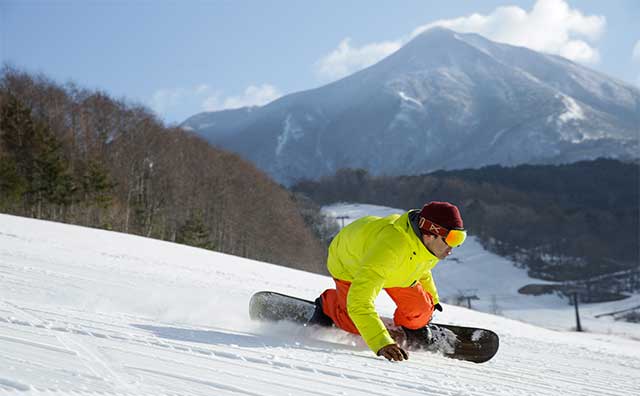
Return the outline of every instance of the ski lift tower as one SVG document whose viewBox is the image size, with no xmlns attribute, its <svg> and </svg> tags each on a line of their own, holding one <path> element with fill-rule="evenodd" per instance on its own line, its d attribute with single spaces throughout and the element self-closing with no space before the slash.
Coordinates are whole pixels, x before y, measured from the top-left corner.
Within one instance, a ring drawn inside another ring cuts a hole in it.
<svg viewBox="0 0 640 396">
<path fill-rule="evenodd" d="M 344 220 L 351 218 L 347 215 L 343 215 L 341 216 L 337 216 L 336 219 L 341 221 L 341 228 L 344 228 Z"/>
<path fill-rule="evenodd" d="M 579 295 L 585 293 L 586 287 L 581 285 L 575 284 L 565 285 L 564 291 L 569 297 L 570 295 L 575 309 L 576 323 L 576 331 L 581 332 L 583 331 L 581 324 L 579 312 Z"/>
</svg>

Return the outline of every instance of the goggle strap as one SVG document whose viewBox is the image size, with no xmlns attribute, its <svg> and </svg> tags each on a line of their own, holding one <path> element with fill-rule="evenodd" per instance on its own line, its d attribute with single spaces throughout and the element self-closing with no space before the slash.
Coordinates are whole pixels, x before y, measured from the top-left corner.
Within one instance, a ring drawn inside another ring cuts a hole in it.
<svg viewBox="0 0 640 396">
<path fill-rule="evenodd" d="M 438 235 L 444 237 L 448 236 L 449 230 L 435 223 L 434 223 L 423 217 L 420 217 L 419 224 L 419 228 L 424 231 Z"/>
</svg>

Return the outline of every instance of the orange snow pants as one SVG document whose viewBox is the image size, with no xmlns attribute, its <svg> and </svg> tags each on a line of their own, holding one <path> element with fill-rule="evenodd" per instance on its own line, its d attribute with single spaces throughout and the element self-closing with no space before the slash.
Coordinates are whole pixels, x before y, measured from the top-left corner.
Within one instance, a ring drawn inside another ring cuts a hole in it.
<svg viewBox="0 0 640 396">
<path fill-rule="evenodd" d="M 397 307 L 394 314 L 394 324 L 398 326 L 403 326 L 412 329 L 416 329 L 426 326 L 429 322 L 433 313 L 434 307 L 432 296 L 424 290 L 420 283 L 416 283 L 414 286 L 405 288 L 390 288 L 384 289 L 395 303 Z M 359 334 L 358 330 L 348 314 L 347 309 L 347 294 L 352 283 L 334 278 L 336 285 L 336 289 L 329 289 L 321 294 L 322 304 L 324 313 L 331 318 L 336 326 L 351 333 Z"/>
</svg>

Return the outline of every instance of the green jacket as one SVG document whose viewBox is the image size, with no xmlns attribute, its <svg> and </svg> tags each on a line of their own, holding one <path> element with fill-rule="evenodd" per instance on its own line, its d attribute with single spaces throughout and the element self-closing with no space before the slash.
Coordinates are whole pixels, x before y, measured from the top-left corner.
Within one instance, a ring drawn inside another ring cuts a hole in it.
<svg viewBox="0 0 640 396">
<path fill-rule="evenodd" d="M 439 299 L 431 271 L 440 260 L 429 252 L 413 229 L 407 212 L 402 215 L 393 215 L 383 218 L 372 216 L 363 217 L 343 228 L 334 239 L 329 248 L 328 269 L 333 278 L 351 282 L 347 298 L 347 311 L 368 346 L 375 352 L 381 348 L 394 342 L 376 311 L 374 303 L 382 288 L 410 287 L 419 281 L 425 290 L 431 294 L 434 304 L 438 303 Z"/>
</svg>

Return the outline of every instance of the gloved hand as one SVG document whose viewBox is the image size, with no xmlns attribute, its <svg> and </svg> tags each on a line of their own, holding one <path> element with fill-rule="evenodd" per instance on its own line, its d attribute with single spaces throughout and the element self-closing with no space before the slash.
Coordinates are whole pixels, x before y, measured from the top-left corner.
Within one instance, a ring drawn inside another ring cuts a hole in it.
<svg viewBox="0 0 640 396">
<path fill-rule="evenodd" d="M 396 344 L 390 344 L 381 348 L 377 353 L 378 356 L 384 356 L 387 360 L 392 361 L 399 361 L 408 360 L 408 353 L 403 349 Z"/>
<path fill-rule="evenodd" d="M 440 312 L 444 311 L 443 310 L 442 305 L 441 307 L 440 303 L 438 303 L 434 305 L 434 309 L 439 311 Z"/>
</svg>

